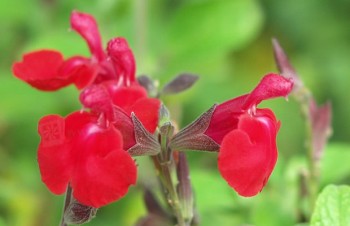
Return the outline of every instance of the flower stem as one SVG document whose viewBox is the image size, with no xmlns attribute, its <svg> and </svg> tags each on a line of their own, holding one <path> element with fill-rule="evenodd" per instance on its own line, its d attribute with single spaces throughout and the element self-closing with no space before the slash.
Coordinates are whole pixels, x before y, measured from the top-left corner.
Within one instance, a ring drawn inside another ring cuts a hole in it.
<svg viewBox="0 0 350 226">
<path fill-rule="evenodd" d="M 188 226 L 191 224 L 186 221 L 184 217 L 176 187 L 177 187 L 177 183 L 175 183 L 174 176 L 176 173 L 176 167 L 175 169 L 176 164 L 173 157 L 173 152 L 168 144 L 169 140 L 173 133 L 173 128 L 170 126 L 163 126 L 159 135 L 159 140 L 161 147 L 161 152 L 157 155 L 152 157 L 156 169 L 157 169 L 161 184 L 164 191 L 165 197 L 167 202 L 171 208 L 174 215 L 177 221 L 177 226 Z"/>
<path fill-rule="evenodd" d="M 172 209 L 173 213 L 177 220 L 177 226 L 186 226 L 190 224 L 186 223 L 182 213 L 179 198 L 177 193 L 175 184 L 174 184 L 172 175 L 175 170 L 174 165 L 174 163 L 173 158 L 171 161 L 163 162 L 159 162 L 160 169 L 160 180 L 165 190 L 164 192 L 167 200 L 166 200 Z M 158 159 L 158 160 L 155 161 L 159 161 L 159 157 L 155 159 Z"/>
<path fill-rule="evenodd" d="M 296 95 L 296 99 L 299 103 L 301 110 L 305 120 L 306 140 L 307 149 L 308 163 L 308 174 L 307 176 L 308 192 L 307 192 L 309 204 L 309 212 L 305 214 L 309 217 L 312 212 L 316 201 L 319 185 L 319 161 L 314 158 L 315 151 L 313 148 L 313 144 L 312 118 L 309 106 L 312 96 L 309 90 L 304 88 Z"/>
<path fill-rule="evenodd" d="M 65 212 L 69 205 L 71 201 L 72 188 L 68 185 L 65 197 L 64 205 L 62 213 L 61 221 L 60 226 L 68 226 L 65 222 L 64 218 Z"/>
</svg>

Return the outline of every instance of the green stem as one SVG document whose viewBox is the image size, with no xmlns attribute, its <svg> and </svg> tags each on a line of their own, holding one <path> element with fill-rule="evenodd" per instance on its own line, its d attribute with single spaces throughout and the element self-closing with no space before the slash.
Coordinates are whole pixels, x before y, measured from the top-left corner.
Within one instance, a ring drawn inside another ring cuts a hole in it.
<svg viewBox="0 0 350 226">
<path fill-rule="evenodd" d="M 186 225 L 181 209 L 180 203 L 176 189 L 176 187 L 174 183 L 173 184 L 172 173 L 174 170 L 174 166 L 173 161 L 167 161 L 169 162 L 165 162 L 161 163 L 161 172 L 163 180 L 163 184 L 167 191 L 166 190 L 167 196 L 167 201 L 172 208 L 173 211 L 176 218 L 177 218 L 178 226 L 186 226 Z"/>
<path fill-rule="evenodd" d="M 319 163 L 314 157 L 315 150 L 313 148 L 312 123 L 311 114 L 309 106 L 312 96 L 308 90 L 304 89 L 299 94 L 296 98 L 300 105 L 303 114 L 305 119 L 306 140 L 308 159 L 308 169 L 309 173 L 307 177 L 308 191 L 309 210 L 308 217 L 312 213 L 316 200 L 318 191 L 319 183 Z"/>
<path fill-rule="evenodd" d="M 159 141 L 161 145 L 161 151 L 158 155 L 153 157 L 153 161 L 155 166 L 158 171 L 161 184 L 164 189 L 165 197 L 167 202 L 171 208 L 175 217 L 177 221 L 177 226 L 188 226 L 189 224 L 185 221 L 181 207 L 179 198 L 176 187 L 178 185 L 174 181 L 173 176 L 176 171 L 174 158 L 172 157 L 173 151 L 168 147 L 169 138 L 172 134 L 172 129 L 168 130 L 165 130 L 163 134 L 162 131 L 159 135 Z"/>
</svg>

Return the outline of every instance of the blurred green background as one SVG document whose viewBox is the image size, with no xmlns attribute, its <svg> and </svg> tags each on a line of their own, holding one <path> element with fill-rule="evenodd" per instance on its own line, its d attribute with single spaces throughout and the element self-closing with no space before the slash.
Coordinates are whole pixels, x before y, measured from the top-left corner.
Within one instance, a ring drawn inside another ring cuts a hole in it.
<svg viewBox="0 0 350 226">
<path fill-rule="evenodd" d="M 69 31 L 69 16 L 73 9 L 90 13 L 95 16 L 99 24 L 104 43 L 114 36 L 123 36 L 128 39 L 137 59 L 138 74 L 146 74 L 158 80 L 161 86 L 181 72 L 200 74 L 201 78 L 194 88 L 178 95 L 166 97 L 164 101 L 170 109 L 173 116 L 183 127 L 212 105 L 250 91 L 265 73 L 277 71 L 274 62 L 271 41 L 272 36 L 278 38 L 296 69 L 319 103 L 331 100 L 333 105 L 333 134 L 327 147 L 321 168 L 321 184 L 350 184 L 350 106 L 349 101 L 350 69 L 350 2 L 346 0 L 172 0 L 165 1 L 155 0 L 89 0 L 0 0 L 0 226 L 25 226 L 58 225 L 64 196 L 53 196 L 41 182 L 36 159 L 36 150 L 39 140 L 36 129 L 38 119 L 47 114 L 66 114 L 81 107 L 78 101 L 78 93 L 72 86 L 55 93 L 43 93 L 14 78 L 11 73 L 11 63 L 19 59 L 24 52 L 45 48 L 61 50 L 66 57 L 78 54 L 89 55 L 86 44 L 76 33 Z M 287 102 L 283 98 L 264 102 L 261 106 L 272 108 L 282 123 L 278 138 L 279 160 L 267 186 L 260 195 L 249 199 L 238 197 L 220 176 L 217 170 L 215 154 L 189 153 L 191 173 L 201 222 L 203 226 L 220 225 L 226 226 L 237 225 L 296 225 L 300 219 L 299 213 L 304 204 L 298 199 L 299 175 L 306 169 L 305 126 L 298 106 L 292 98 Z M 89 225 L 133 225 L 145 212 L 142 200 L 142 184 L 154 185 L 154 171 L 148 159 L 137 159 L 140 169 L 138 183 L 122 200 L 100 209 L 96 217 Z"/>
</svg>

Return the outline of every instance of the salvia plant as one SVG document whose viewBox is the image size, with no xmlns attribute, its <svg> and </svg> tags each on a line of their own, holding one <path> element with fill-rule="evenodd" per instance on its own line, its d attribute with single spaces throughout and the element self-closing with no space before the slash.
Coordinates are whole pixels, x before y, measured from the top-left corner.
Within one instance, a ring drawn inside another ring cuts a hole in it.
<svg viewBox="0 0 350 226">
<path fill-rule="evenodd" d="M 276 59 L 281 75 L 272 73 L 265 75 L 251 92 L 218 104 L 213 103 L 212 107 L 187 126 L 179 129 L 172 120 L 170 112 L 160 99 L 163 95 L 176 94 L 189 88 L 198 80 L 197 76 L 190 74 L 179 75 L 159 90 L 152 79 L 146 76 L 135 77 L 136 66 L 133 53 L 126 39 L 119 37 L 111 39 L 105 49 L 102 44 L 96 21 L 92 16 L 81 12 L 73 11 L 70 18 L 71 29 L 78 33 L 86 42 L 91 53 L 90 57 L 75 56 L 65 59 L 58 50 L 41 50 L 24 54 L 23 59 L 13 64 L 13 73 L 17 78 L 42 91 L 55 91 L 73 84 L 80 92 L 79 100 L 82 108 L 65 116 L 55 115 L 48 115 L 41 118 L 38 124 L 38 132 L 41 138 L 38 150 L 38 162 L 42 181 L 53 194 L 66 195 L 61 225 L 88 223 L 96 214 L 97 209 L 116 201 L 127 195 L 129 187 L 136 184 L 138 171 L 142 166 L 138 167 L 133 157 L 142 156 L 151 158 L 160 183 L 159 187 L 164 195 L 165 202 L 161 205 L 152 189 L 145 189 L 145 203 L 149 213 L 136 224 L 140 225 L 171 225 L 186 226 L 199 224 L 186 156 L 186 151 L 210 152 L 218 154 L 218 169 L 222 177 L 240 196 L 249 197 L 259 194 L 266 184 L 275 166 L 278 154 L 276 140 L 281 124 L 271 109 L 257 107 L 261 102 L 270 98 L 285 97 L 293 91 L 298 100 L 303 103 L 305 115 L 309 118 L 311 135 L 310 153 L 317 162 L 328 137 L 325 131 L 329 128 L 330 114 L 330 105 L 318 108 L 311 96 L 306 90 L 275 39 L 274 43 Z M 317 178 L 317 165 L 311 165 L 311 178 Z M 310 183 L 317 187 L 317 181 L 311 179 Z"/>
</svg>

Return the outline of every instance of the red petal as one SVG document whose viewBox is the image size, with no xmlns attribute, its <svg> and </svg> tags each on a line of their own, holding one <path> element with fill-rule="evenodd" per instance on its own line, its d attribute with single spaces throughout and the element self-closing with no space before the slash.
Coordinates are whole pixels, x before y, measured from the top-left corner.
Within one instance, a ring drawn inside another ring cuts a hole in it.
<svg viewBox="0 0 350 226">
<path fill-rule="evenodd" d="M 38 152 L 38 162 L 42 180 L 46 185 L 50 191 L 56 194 L 61 194 L 65 192 L 70 176 L 71 169 L 72 163 L 69 153 L 69 149 L 65 142 L 64 120 L 62 117 L 55 115 L 50 115 L 42 118 L 39 122 L 38 130 L 41 137 L 41 141 L 39 145 Z"/>
<path fill-rule="evenodd" d="M 65 118 L 65 135 L 68 140 L 70 140 L 77 136 L 81 136 L 83 128 L 87 126 L 87 124 L 92 123 L 96 123 L 97 121 L 97 116 L 87 112 L 86 112 L 77 111 L 72 113 Z"/>
<path fill-rule="evenodd" d="M 61 67 L 59 71 L 59 74 L 70 74 L 70 76 L 72 76 L 71 74 L 74 74 L 75 70 L 82 65 L 88 65 L 90 62 L 91 61 L 87 58 L 79 56 L 73 56 L 64 61 L 64 62 Z"/>
<path fill-rule="evenodd" d="M 245 114 L 240 117 L 238 128 L 226 135 L 222 142 L 219 154 L 218 165 L 220 173 L 230 186 L 234 188 L 240 195 L 248 197 L 253 196 L 260 192 L 265 185 L 274 167 L 277 160 L 277 154 L 276 137 L 279 123 L 271 118 L 270 111 L 266 110 L 262 110 L 259 116 L 250 116 L 249 114 Z M 268 111 L 266 115 L 264 115 L 264 111 Z"/>
<path fill-rule="evenodd" d="M 143 125 L 149 132 L 154 133 L 158 124 L 159 118 L 159 114 L 160 102 L 158 99 L 152 98 L 143 98 L 135 103 L 131 108 L 131 111 L 134 112 L 137 117 L 142 123 Z"/>
<path fill-rule="evenodd" d="M 113 103 L 117 106 L 123 109 L 129 116 L 131 112 L 131 105 L 132 107 L 135 103 L 135 102 L 143 98 L 147 97 L 147 92 L 143 87 L 136 85 L 135 86 L 127 87 L 121 87 L 113 92 L 114 93 L 111 93 Z"/>
<path fill-rule="evenodd" d="M 75 152 L 78 155 L 71 183 L 73 190 L 73 195 L 80 203 L 97 208 L 115 201 L 124 196 L 128 190 L 129 186 L 136 183 L 136 166 L 130 155 L 122 149 L 122 136 L 120 132 L 112 127 L 104 129 L 94 124 L 90 124 L 81 131 L 81 135 L 74 146 Z"/>
<path fill-rule="evenodd" d="M 213 139 L 216 143 L 221 144 L 222 140 L 226 135 L 228 133 L 237 127 L 238 121 L 238 117 L 243 113 L 242 109 L 242 105 L 248 95 L 244 95 L 225 102 L 217 106 L 213 114 L 208 128 L 205 133 L 205 134 Z"/>
<path fill-rule="evenodd" d="M 76 153 L 83 156 L 96 155 L 103 157 L 107 155 L 111 150 L 117 150 L 122 149 L 123 145 L 122 140 L 122 136 L 120 132 L 112 126 L 107 129 L 101 127 L 95 123 L 88 123 L 90 124 L 85 124 L 84 128 L 79 130 L 79 136 L 75 138 L 75 141 L 73 145 L 75 150 L 73 151 Z"/>
<path fill-rule="evenodd" d="M 99 68 L 98 65 L 82 65 L 78 67 L 77 66 L 75 73 L 75 78 L 74 82 L 75 86 L 79 89 L 82 89 L 92 84 L 95 80 L 98 75 Z"/>
<path fill-rule="evenodd" d="M 70 76 L 65 74 L 58 74 L 60 68 L 63 63 L 63 57 L 61 53 L 57 51 L 49 50 L 40 50 L 42 51 L 37 51 L 26 54 L 23 57 L 23 62 L 17 62 L 13 64 L 13 72 L 16 77 L 28 83 L 32 86 L 40 90 L 47 91 L 53 91 L 61 88 L 68 85 L 72 82 Z"/>
<path fill-rule="evenodd" d="M 114 150 L 104 157 L 89 157 L 86 162 L 76 169 L 75 176 L 72 180 L 73 196 L 80 202 L 86 205 L 98 208 L 120 199 L 127 193 L 129 186 L 136 184 L 137 174 L 137 169 L 133 159 L 132 159 L 128 153 L 122 150 Z"/>
<path fill-rule="evenodd" d="M 135 74 L 136 67 L 135 63 L 135 59 L 131 49 L 130 49 L 126 39 L 122 38 L 123 37 L 119 37 L 113 39 L 109 41 L 107 49 L 108 53 L 108 54 L 111 58 L 113 63 L 116 70 L 117 75 L 121 76 L 126 79 L 125 80 L 125 84 L 129 85 L 133 83 L 136 79 Z"/>
<path fill-rule="evenodd" d="M 122 132 L 123 136 L 124 145 L 124 149 L 127 150 L 135 144 L 135 140 L 134 127 L 131 118 L 130 119 L 131 112 L 134 112 L 137 117 L 142 123 L 143 125 L 149 132 L 154 133 L 158 124 L 159 118 L 159 114 L 160 102 L 158 99 L 148 98 L 142 98 L 138 100 L 138 94 L 132 93 L 136 95 L 131 95 L 130 99 L 125 102 L 124 107 L 130 104 L 134 104 L 133 105 L 124 109 L 115 106 L 114 111 L 115 115 L 113 123 L 115 127 Z M 133 103 L 136 98 L 137 101 Z M 128 96 L 127 94 L 123 96 Z"/>
<path fill-rule="evenodd" d="M 133 123 L 129 115 L 126 114 L 125 111 L 120 108 L 115 106 L 113 110 L 114 110 L 114 117 L 113 124 L 122 134 L 124 147 L 123 145 L 124 150 L 127 150 L 136 144 L 136 142 Z"/>
<path fill-rule="evenodd" d="M 247 109 L 254 105 L 258 105 L 261 101 L 277 97 L 285 97 L 291 92 L 293 87 L 293 83 L 291 79 L 288 79 L 283 77 L 276 74 L 269 74 L 264 76 L 260 82 L 252 92 L 250 93 L 242 107 L 243 109 Z"/>
<path fill-rule="evenodd" d="M 113 120 L 113 106 L 111 98 L 107 89 L 105 86 L 98 84 L 100 85 L 93 85 L 86 88 L 80 95 L 80 100 L 84 107 L 89 108 L 93 111 L 99 113 L 104 112 L 109 120 Z"/>
<path fill-rule="evenodd" d="M 65 75 L 71 78 L 74 83 L 78 89 L 81 89 L 93 83 L 97 76 L 99 70 L 99 66 L 95 64 L 92 64 L 90 59 L 84 57 L 78 56 L 74 56 L 65 61 L 59 71 L 59 74 Z"/>
<path fill-rule="evenodd" d="M 75 11 L 73 11 L 70 20 L 72 29 L 79 33 L 86 41 L 89 47 L 91 53 L 96 57 L 98 61 L 102 61 L 105 57 L 102 46 L 101 42 L 101 38 L 99 33 L 98 26 L 93 16 Z"/>
</svg>

